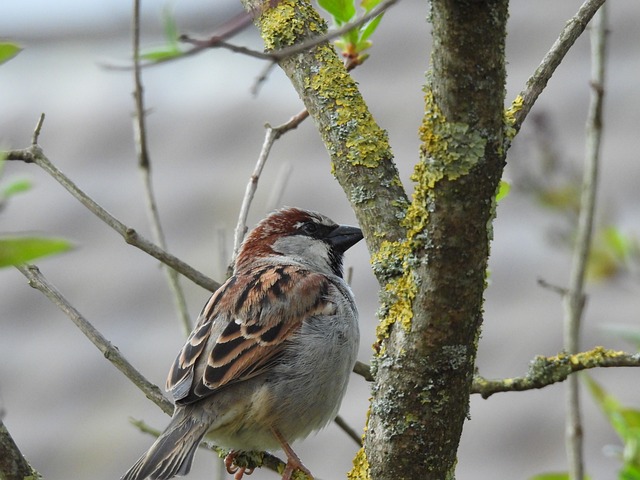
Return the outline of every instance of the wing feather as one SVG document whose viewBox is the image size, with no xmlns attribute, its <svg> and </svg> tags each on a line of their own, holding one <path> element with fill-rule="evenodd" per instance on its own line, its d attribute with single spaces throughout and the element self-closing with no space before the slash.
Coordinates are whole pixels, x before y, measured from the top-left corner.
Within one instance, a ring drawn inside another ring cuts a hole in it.
<svg viewBox="0 0 640 480">
<path fill-rule="evenodd" d="M 304 321 L 314 315 L 332 313 L 336 308 L 328 299 L 330 280 L 327 276 L 309 271 L 295 265 L 264 265 L 230 278 L 211 298 L 200 315 L 198 324 L 175 360 L 167 381 L 167 390 L 171 391 L 176 402 L 183 404 L 195 402 L 230 384 L 250 378 L 267 370 L 282 352 L 289 338 L 297 332 Z"/>
</svg>

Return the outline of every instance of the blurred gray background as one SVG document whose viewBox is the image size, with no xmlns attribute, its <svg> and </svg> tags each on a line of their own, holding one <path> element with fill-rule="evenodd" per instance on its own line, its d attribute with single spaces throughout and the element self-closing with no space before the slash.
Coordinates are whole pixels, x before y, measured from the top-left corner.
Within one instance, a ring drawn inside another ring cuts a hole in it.
<svg viewBox="0 0 640 480">
<path fill-rule="evenodd" d="M 4 148 L 26 148 L 40 112 L 48 115 L 39 141 L 50 159 L 111 213 L 150 238 L 132 134 L 132 73 L 108 71 L 102 65 L 126 62 L 130 55 L 130 1 L 3 0 L 0 6 L 0 36 L 22 43 L 26 50 L 0 69 L 0 145 Z M 198 56 L 144 71 L 150 147 L 157 196 L 171 252 L 220 281 L 223 277 L 241 199 L 263 140 L 265 122 L 280 124 L 303 107 L 284 75 L 274 70 L 256 98 L 249 91 L 265 65 L 260 61 L 224 51 L 210 51 Z M 76 478 L 117 479 L 153 441 L 128 423 L 131 416 L 162 429 L 169 420 L 111 365 L 72 323 L 13 269 L 0 270 L 0 405 L 5 423 L 30 462 L 49 480 Z M 30 232 L 67 237 L 78 246 L 73 252 L 38 262 L 45 276 L 150 380 L 162 386 L 168 369 L 183 340 L 165 279 L 156 261 L 126 244 L 37 167 L 10 162 L 1 181 L 27 177 L 35 184 L 33 190 L 14 199 L 0 217 L 0 233 Z M 482 374 L 489 377 L 521 376 L 535 354 L 553 355 L 562 349 L 560 297 L 536 285 L 539 277 L 558 285 L 567 285 L 570 253 L 551 244 L 547 233 L 555 220 L 525 196 L 513 193 L 499 205 L 490 265 L 491 276 L 478 364 Z M 566 469 L 563 442 L 564 387 L 560 385 L 537 391 L 497 395 L 486 401 L 474 396 L 462 439 L 457 474 L 458 479 L 523 479 L 540 472 Z M 388 11 L 375 36 L 370 59 L 353 73 L 373 114 L 387 131 L 406 188 L 419 146 L 417 131 L 422 113 L 422 86 L 431 44 L 427 2 L 404 0 Z M 600 211 L 625 232 L 640 232 L 639 147 L 640 9 L 637 2 L 610 1 L 610 34 Z M 272 186 L 284 167 L 293 169 L 280 204 L 316 209 L 345 224 L 355 221 L 344 194 L 329 172 L 328 157 L 310 120 L 277 142 L 263 174 L 249 220 L 251 225 L 264 216 Z M 562 159 L 580 166 L 584 152 L 584 123 L 588 104 L 590 63 L 588 35 L 576 43 L 532 112 L 548 115 Z M 508 102 L 518 93 L 580 1 L 513 0 L 508 41 Z M 630 347 L 602 330 L 607 323 L 638 325 L 640 290 L 636 276 L 590 286 L 582 346 Z M 358 447 L 333 425 L 294 447 L 317 478 L 343 478 Z M 377 284 L 370 270 L 364 243 L 348 252 L 346 264 L 354 268 L 353 287 L 360 307 L 363 338 L 359 360 L 369 361 L 376 322 Z M 619 442 L 589 396 L 584 397 L 587 468 L 593 479 L 614 479 L 618 462 L 603 453 L 603 446 Z M 172 3 L 181 31 L 202 36 L 241 9 L 236 1 L 185 0 Z M 610 369 L 592 374 L 624 402 L 640 406 L 639 371 Z M 341 414 L 360 432 L 367 407 L 368 385 L 354 375 Z M 166 1 L 143 1 L 143 46 L 162 44 L 161 11 Z M 528 143 L 518 139 L 508 158 L 507 179 L 518 165 L 536 161 Z M 203 452 L 197 456 L 190 478 L 216 478 L 216 457 Z M 209 294 L 184 280 L 191 315 L 195 317 Z M 251 28 L 234 42 L 258 48 L 262 46 Z M 273 473 L 259 470 L 250 478 L 275 478 Z"/>
</svg>

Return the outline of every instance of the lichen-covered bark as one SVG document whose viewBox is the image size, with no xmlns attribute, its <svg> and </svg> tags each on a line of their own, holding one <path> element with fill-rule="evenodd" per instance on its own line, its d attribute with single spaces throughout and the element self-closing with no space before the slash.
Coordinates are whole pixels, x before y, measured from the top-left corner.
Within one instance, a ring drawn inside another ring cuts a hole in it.
<svg viewBox="0 0 640 480">
<path fill-rule="evenodd" d="M 7 480 L 28 480 L 40 478 L 38 474 L 30 466 L 22 454 L 8 431 L 2 421 L 0 421 L 0 479 Z"/>
<path fill-rule="evenodd" d="M 288 76 L 317 126 L 331 158 L 332 171 L 344 190 L 355 212 L 366 239 L 370 251 L 376 252 L 384 240 L 393 241 L 403 236 L 403 229 L 400 223 L 407 205 L 407 199 L 396 169 L 386 133 L 373 119 L 354 81 L 348 73 L 332 46 L 326 42 L 282 60 L 278 63 Z M 246 9 L 254 14 L 256 23 L 264 40 L 267 51 L 278 50 L 327 32 L 327 25 L 307 0 L 283 0 L 276 2 L 253 0 L 242 0 Z"/>
<path fill-rule="evenodd" d="M 376 479 L 418 478 L 440 480 L 454 477 L 457 449 L 466 417 L 482 317 L 482 304 L 496 189 L 504 166 L 503 136 L 505 131 L 503 110 L 505 77 L 504 48 L 508 1 L 432 0 L 431 7 L 434 46 L 425 91 L 425 115 L 420 131 L 422 143 L 419 162 L 414 171 L 415 193 L 405 221 L 407 239 L 389 248 L 392 253 L 379 258 L 379 269 L 392 271 L 401 264 L 403 281 L 390 289 L 383 310 L 386 314 L 379 330 L 379 355 L 375 362 L 376 378 L 365 445 L 370 477 Z"/>
<path fill-rule="evenodd" d="M 350 479 L 446 479 L 454 477 L 457 448 L 466 416 L 482 316 L 482 303 L 496 190 L 504 164 L 504 136 L 510 117 L 503 112 L 505 76 L 504 47 L 508 0 L 433 0 L 431 6 L 434 46 L 425 92 L 425 115 L 420 131 L 422 146 L 413 177 L 415 185 L 412 201 L 408 202 L 393 163 L 385 132 L 374 122 L 356 86 L 332 48 L 326 42 L 280 62 L 311 114 L 330 154 L 334 172 L 354 207 L 372 254 L 373 269 L 382 286 L 377 352 L 372 364 L 375 377 L 364 449 L 357 454 Z M 243 0 L 246 9 L 252 11 L 268 50 L 277 50 L 325 32 L 327 27 L 306 0 Z"/>
</svg>

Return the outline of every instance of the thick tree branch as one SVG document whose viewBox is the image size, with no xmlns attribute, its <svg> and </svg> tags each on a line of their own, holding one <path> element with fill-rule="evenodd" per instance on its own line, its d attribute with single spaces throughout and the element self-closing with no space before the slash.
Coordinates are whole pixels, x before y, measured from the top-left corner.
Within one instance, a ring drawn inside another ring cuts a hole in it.
<svg viewBox="0 0 640 480">
<path fill-rule="evenodd" d="M 592 18 L 606 0 L 586 0 L 575 15 L 568 21 L 559 36 L 534 73 L 528 80 L 524 89 L 520 92 L 517 107 L 513 110 L 512 127 L 514 131 L 512 137 L 519 131 L 525 119 L 557 68 L 577 39 L 583 32 Z"/>
<path fill-rule="evenodd" d="M 50 175 L 90 211 L 124 238 L 125 242 L 138 248 L 177 271 L 197 284 L 213 292 L 221 285 L 195 269 L 186 263 L 162 249 L 137 233 L 134 229 L 125 225 L 108 212 L 78 187 L 73 182 L 51 163 L 42 150 L 37 144 L 33 144 L 28 148 L 6 152 L 7 160 L 22 161 L 26 163 L 35 163 Z"/>
<path fill-rule="evenodd" d="M 126 360 L 115 346 L 110 343 L 91 323 L 78 312 L 54 286 L 49 283 L 35 265 L 15 267 L 29 280 L 30 286 L 40 291 L 64 313 L 68 316 L 86 337 L 102 352 L 105 357 L 128 378 L 152 401 L 166 413 L 171 415 L 173 411 L 173 405 L 162 394 L 159 388 L 150 382 Z"/>
<path fill-rule="evenodd" d="M 375 380 L 365 445 L 370 475 L 377 480 L 408 478 L 435 480 L 454 477 L 458 445 L 467 413 L 482 315 L 482 307 L 495 195 L 504 165 L 503 136 L 505 77 L 504 55 L 508 1 L 464 2 L 457 0 L 432 0 L 430 14 L 433 27 L 433 47 L 425 90 L 425 113 L 420 130 L 421 141 L 420 159 L 414 171 L 415 190 L 404 222 L 407 227 L 406 239 L 375 259 L 373 267 L 392 274 L 402 272 L 387 284 L 381 310 L 384 314 L 378 333 L 379 354 L 375 360 Z"/>
<path fill-rule="evenodd" d="M 386 134 L 375 122 L 359 92 L 356 84 L 346 71 L 345 67 L 333 48 L 323 36 L 327 33 L 326 23 L 307 1 L 282 0 L 270 8 L 263 9 L 265 3 L 258 0 L 242 0 L 246 10 L 256 12 L 255 21 L 265 42 L 267 52 L 277 54 L 295 45 L 311 42 L 301 51 L 281 59 L 278 63 L 290 79 L 314 121 L 331 156 L 332 170 L 352 205 L 364 234 L 370 251 L 377 252 L 384 240 L 395 241 L 402 237 L 404 229 L 400 224 L 407 201 L 393 158 Z M 320 44 L 313 44 L 321 37 Z"/>
<path fill-rule="evenodd" d="M 563 353 L 552 357 L 537 356 L 531 363 L 526 376 L 505 379 L 491 380 L 475 375 L 472 392 L 480 394 L 485 399 L 498 392 L 523 391 L 543 388 L 552 384 L 564 381 L 573 373 L 592 368 L 625 367 L 640 367 L 640 353 L 633 354 L 596 347 L 592 350 L 571 355 Z"/>
</svg>

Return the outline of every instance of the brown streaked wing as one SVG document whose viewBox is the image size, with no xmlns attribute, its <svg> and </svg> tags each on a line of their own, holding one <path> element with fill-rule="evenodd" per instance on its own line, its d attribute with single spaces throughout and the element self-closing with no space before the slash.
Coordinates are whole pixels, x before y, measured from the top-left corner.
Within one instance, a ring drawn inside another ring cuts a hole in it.
<svg viewBox="0 0 640 480">
<path fill-rule="evenodd" d="M 227 290 L 232 287 L 236 280 L 235 277 L 231 277 L 211 296 L 198 317 L 198 321 L 192 332 L 189 336 L 185 344 L 178 354 L 169 372 L 165 387 L 167 391 L 171 393 L 176 402 L 187 395 L 191 389 L 195 365 L 200 357 L 206 345 L 211 332 L 211 327 L 213 322 L 216 318 L 215 312 L 217 303 Z"/>
<path fill-rule="evenodd" d="M 197 363 L 206 361 L 203 369 L 195 369 L 202 372 L 201 377 L 192 379 L 190 392 L 180 399 L 180 403 L 190 403 L 198 400 L 229 384 L 250 378 L 263 372 L 284 348 L 286 340 L 298 331 L 303 321 L 311 315 L 331 313 L 333 307 L 327 300 L 330 280 L 325 276 L 292 265 L 271 265 L 258 267 L 236 277 L 235 285 L 220 298 L 211 314 L 234 320 L 229 322 L 217 339 L 214 346 L 208 353 L 200 351 Z M 191 367 L 192 375 L 195 367 Z"/>
</svg>

